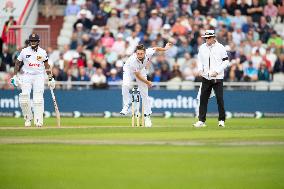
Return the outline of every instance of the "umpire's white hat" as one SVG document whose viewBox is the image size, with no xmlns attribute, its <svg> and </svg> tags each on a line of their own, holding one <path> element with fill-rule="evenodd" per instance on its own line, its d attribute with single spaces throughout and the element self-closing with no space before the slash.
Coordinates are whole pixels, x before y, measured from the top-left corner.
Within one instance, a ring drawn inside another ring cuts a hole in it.
<svg viewBox="0 0 284 189">
<path fill-rule="evenodd" d="M 204 35 L 200 37 L 206 38 L 209 37 L 215 37 L 216 35 L 215 36 L 215 31 L 213 30 L 206 30 Z"/>
</svg>

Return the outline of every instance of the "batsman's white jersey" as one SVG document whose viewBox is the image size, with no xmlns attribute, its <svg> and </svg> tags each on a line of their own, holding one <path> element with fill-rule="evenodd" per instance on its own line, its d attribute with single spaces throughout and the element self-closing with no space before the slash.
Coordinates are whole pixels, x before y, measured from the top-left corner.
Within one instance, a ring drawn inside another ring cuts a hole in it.
<svg viewBox="0 0 284 189">
<path fill-rule="evenodd" d="M 133 53 L 127 60 L 123 67 L 123 80 L 122 87 L 123 105 L 129 105 L 131 102 L 131 95 L 128 91 L 133 88 L 132 83 L 136 78 L 136 80 L 142 98 L 142 102 L 144 107 L 144 112 L 146 115 L 150 115 L 152 113 L 151 108 L 151 106 L 148 94 L 148 87 L 146 84 L 135 77 L 135 72 L 140 72 L 141 75 L 145 78 L 147 78 L 147 74 L 146 67 L 150 62 L 151 59 L 153 55 L 156 51 L 152 48 L 147 48 L 146 51 L 144 60 L 142 62 L 137 58 L 136 53 Z"/>
<path fill-rule="evenodd" d="M 30 100 L 30 93 L 33 88 L 34 121 L 35 125 L 43 125 L 44 100 L 43 99 L 44 88 L 45 74 L 45 68 L 44 63 L 48 58 L 46 51 L 38 46 L 37 52 L 31 49 L 33 48 L 29 47 L 22 49 L 22 50 L 17 59 L 24 63 L 22 69 L 22 73 L 23 73 L 20 77 L 21 84 L 20 85 L 22 92 L 19 96 L 20 105 L 22 109 L 25 120 L 32 120 L 33 116 L 32 115 Z"/>
<path fill-rule="evenodd" d="M 44 74 L 45 72 L 44 61 L 48 60 L 47 54 L 45 50 L 39 47 L 38 46 L 37 52 L 33 51 L 31 47 L 29 45 L 29 47 L 22 49 L 22 50 L 17 59 L 20 61 L 22 61 L 24 64 L 22 68 L 22 70 L 24 73 L 33 75 L 40 74 Z"/>
</svg>

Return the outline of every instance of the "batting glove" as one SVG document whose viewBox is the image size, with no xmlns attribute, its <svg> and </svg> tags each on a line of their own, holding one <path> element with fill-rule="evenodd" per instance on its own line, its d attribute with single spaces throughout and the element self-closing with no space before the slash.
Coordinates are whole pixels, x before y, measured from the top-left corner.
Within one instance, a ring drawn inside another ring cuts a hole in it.
<svg viewBox="0 0 284 189">
<path fill-rule="evenodd" d="M 55 87 L 55 79 L 52 77 L 50 77 L 48 82 L 48 86 L 52 89 L 56 88 Z"/>
<path fill-rule="evenodd" d="M 20 85 L 20 81 L 18 77 L 16 76 L 18 75 L 14 75 L 11 79 L 11 83 L 14 87 L 18 87 Z"/>
</svg>

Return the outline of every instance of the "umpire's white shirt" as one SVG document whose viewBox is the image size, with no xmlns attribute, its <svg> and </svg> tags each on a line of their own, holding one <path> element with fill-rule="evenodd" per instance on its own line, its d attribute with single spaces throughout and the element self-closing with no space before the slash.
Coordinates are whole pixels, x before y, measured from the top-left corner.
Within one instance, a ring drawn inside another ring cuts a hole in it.
<svg viewBox="0 0 284 189">
<path fill-rule="evenodd" d="M 32 50 L 32 49 L 29 45 L 29 47 L 22 49 L 17 59 L 20 61 L 22 61 L 24 64 L 22 68 L 23 72 L 26 74 L 36 75 L 37 74 L 44 74 L 45 72 L 44 60 L 45 61 L 49 59 L 45 50 L 39 47 L 38 47 L 37 51 Z"/>
<path fill-rule="evenodd" d="M 198 71 L 202 71 L 203 72 L 202 77 L 203 77 L 209 80 L 214 79 L 223 79 L 224 77 L 224 70 L 228 65 L 229 64 L 228 57 L 225 47 L 223 45 L 216 41 L 215 43 L 210 46 L 207 45 L 207 43 L 202 44 L 199 49 L 198 56 Z M 211 72 L 212 73 L 216 71 L 219 74 L 215 77 L 210 77 Z"/>
</svg>

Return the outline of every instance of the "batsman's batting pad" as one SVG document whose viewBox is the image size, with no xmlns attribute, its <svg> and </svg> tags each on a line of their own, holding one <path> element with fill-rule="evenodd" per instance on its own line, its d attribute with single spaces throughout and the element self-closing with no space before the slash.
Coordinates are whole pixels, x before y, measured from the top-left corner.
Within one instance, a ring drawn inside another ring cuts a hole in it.
<svg viewBox="0 0 284 189">
<path fill-rule="evenodd" d="M 39 92 L 35 92 L 33 97 L 34 107 L 34 124 L 37 125 L 43 125 L 43 118 L 44 108 L 44 104 L 43 93 Z"/>
<path fill-rule="evenodd" d="M 20 106 L 22 110 L 23 115 L 25 120 L 32 120 L 33 115 L 32 114 L 30 101 L 30 97 L 29 94 L 25 94 L 21 93 L 19 95 L 19 100 Z"/>
</svg>

